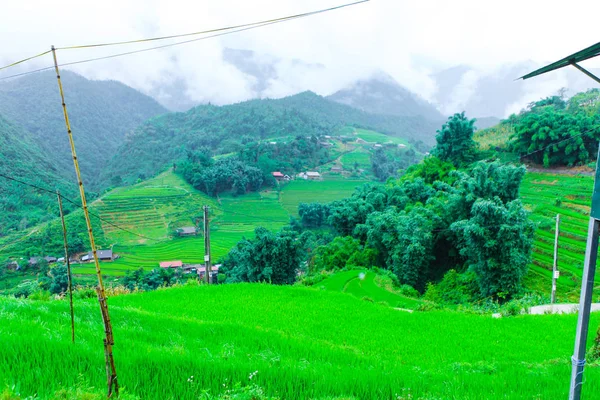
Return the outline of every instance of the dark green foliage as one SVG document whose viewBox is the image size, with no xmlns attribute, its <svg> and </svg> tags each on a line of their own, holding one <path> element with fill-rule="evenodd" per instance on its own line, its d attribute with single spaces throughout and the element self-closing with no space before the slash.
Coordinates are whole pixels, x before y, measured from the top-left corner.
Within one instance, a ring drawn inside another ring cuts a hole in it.
<svg viewBox="0 0 600 400">
<path fill-rule="evenodd" d="M 594 89 L 587 92 L 575 95 L 567 102 L 560 96 L 554 96 L 532 103 L 518 115 L 512 115 L 506 122 L 513 126 L 514 132 L 511 138 L 511 149 L 537 164 L 542 164 L 546 167 L 561 165 L 584 165 L 596 158 L 600 136 L 600 90 Z"/>
<path fill-rule="evenodd" d="M 385 181 L 389 178 L 398 176 L 400 170 L 404 169 L 416 163 L 418 159 L 414 149 L 408 149 L 406 150 L 394 148 L 392 150 L 381 147 L 375 150 L 371 160 L 374 175 L 381 181 Z"/>
<path fill-rule="evenodd" d="M 186 180 L 188 180 L 195 188 L 204 192 L 212 196 L 216 196 L 220 193 L 232 190 L 236 194 L 244 194 L 250 191 L 258 191 L 262 186 L 264 179 L 263 173 L 260 169 L 250 166 L 234 158 L 224 158 L 217 161 L 210 165 L 203 165 L 200 163 L 193 164 L 190 162 L 185 163 L 179 169 Z"/>
<path fill-rule="evenodd" d="M 449 173 L 457 168 L 450 162 L 445 162 L 434 156 L 428 156 L 420 163 L 412 165 L 407 169 L 405 174 L 402 176 L 402 180 L 412 180 L 416 178 L 422 178 L 425 183 L 431 184 L 436 181 L 444 181 L 450 183 L 454 182 Z"/>
<path fill-rule="evenodd" d="M 310 228 L 317 228 L 322 226 L 327 223 L 328 218 L 330 213 L 330 208 L 328 204 L 314 202 L 312 203 L 300 203 L 298 207 L 298 212 L 303 226 Z"/>
<path fill-rule="evenodd" d="M 341 269 L 354 266 L 359 267 L 370 267 L 374 265 L 375 257 L 375 253 L 373 249 L 365 248 L 361 245 L 360 241 L 351 237 L 341 237 L 337 236 L 333 241 L 326 245 L 321 246 L 316 249 L 313 261 L 313 269 L 316 271 Z"/>
<path fill-rule="evenodd" d="M 66 265 L 60 265 L 51 269 L 50 273 L 51 275 L 51 282 L 49 290 L 52 294 L 60 294 L 66 292 L 68 288 L 68 278 L 67 269 Z"/>
<path fill-rule="evenodd" d="M 137 289 L 146 291 L 150 290 L 154 290 L 160 287 L 165 287 L 184 282 L 190 279 L 196 279 L 196 274 L 185 274 L 181 268 L 176 269 L 166 268 L 156 268 L 147 272 L 142 268 L 138 269 L 133 271 L 127 271 L 125 276 L 120 280 L 123 286 L 131 290 Z"/>
<path fill-rule="evenodd" d="M 306 92 L 294 96 L 275 100 L 253 100 L 237 104 L 220 107 L 209 105 L 198 106 L 185 113 L 173 113 L 154 118 L 135 130 L 113 158 L 104 175 L 106 180 L 114 176 L 121 176 L 124 183 L 132 183 L 141 176 L 150 177 L 175 162 L 183 160 L 189 151 L 195 151 L 203 147 L 208 147 L 216 154 L 225 154 L 239 150 L 242 145 L 267 139 L 280 143 L 280 138 L 291 137 L 317 137 L 334 134 L 341 128 L 348 125 L 373 129 L 383 133 L 410 138 L 415 137 L 427 140 L 435 129 L 433 123 L 420 117 L 401 117 L 369 114 L 356 109 L 327 100 L 313 93 Z M 259 163 L 259 157 L 254 153 L 254 162 Z"/>
<path fill-rule="evenodd" d="M 478 199 L 472 206 L 470 219 L 456 222 L 450 227 L 458 234 L 460 252 L 468 261 L 471 267 L 477 276 L 481 294 L 486 297 L 490 296 L 505 298 L 520 291 L 520 283 L 526 272 L 530 259 L 533 240 L 534 224 L 527 219 L 527 214 L 519 200 L 515 200 L 505 204 L 498 198 L 493 199 Z"/>
<path fill-rule="evenodd" d="M 417 175 L 421 172 L 430 177 L 428 167 L 413 170 L 414 179 L 403 179 L 395 183 L 389 182 L 387 186 L 375 186 L 367 185 L 357 190 L 350 199 L 331 203 L 329 222 L 340 236 L 352 236 L 377 251 L 376 265 L 394 271 L 401 284 L 408 284 L 422 291 L 426 288 L 427 282 L 440 280 L 448 270 L 454 269 L 462 272 L 470 266 L 477 275 L 478 289 L 480 295 L 506 298 L 516 293 L 529 263 L 533 233 L 533 226 L 518 199 L 520 184 L 525 172 L 525 168 L 493 162 L 478 162 L 465 170 L 455 171 L 449 170 L 445 180 L 428 183 Z M 484 239 L 478 240 L 475 233 L 480 233 Z"/>
<path fill-rule="evenodd" d="M 228 282 L 269 282 L 275 284 L 291 284 L 295 281 L 297 272 L 300 268 L 302 259 L 302 250 L 301 243 L 297 238 L 296 232 L 286 229 L 276 233 L 271 232 L 264 228 L 260 227 L 255 230 L 255 238 L 242 240 L 230 251 L 223 261 L 223 270 L 228 276 Z"/>
<path fill-rule="evenodd" d="M 477 144 L 473 139 L 475 119 L 470 120 L 466 117 L 464 112 L 449 117 L 448 120 L 438 132 L 436 138 L 437 144 L 431 153 L 442 161 L 451 163 L 458 166 L 463 166 L 475 160 L 475 155 Z"/>
<path fill-rule="evenodd" d="M 446 273 L 441 281 L 434 286 L 432 285 L 428 287 L 425 296 L 428 300 L 438 303 L 455 304 L 467 304 L 474 301 L 481 296 L 477 280 L 477 275 L 471 270 L 462 273 L 458 273 L 453 269 Z"/>
<path fill-rule="evenodd" d="M 121 83 L 114 81 L 91 81 L 69 71 L 62 71 L 61 76 L 80 165 L 85 184 L 92 190 L 102 189 L 109 185 L 109 180 L 102 182 L 98 179 L 102 170 L 117 149 L 125 141 L 125 135 L 149 118 L 168 111 L 151 98 Z M 73 179 L 74 173 L 69 143 L 65 126 L 55 73 L 50 71 L 0 83 L 0 115 L 4 115 L 7 119 L 28 131 L 42 150 L 48 163 L 52 164 L 62 177 Z M 121 174 L 112 174 L 109 178 Z M 18 161 L 14 157 L 10 161 Z"/>
</svg>

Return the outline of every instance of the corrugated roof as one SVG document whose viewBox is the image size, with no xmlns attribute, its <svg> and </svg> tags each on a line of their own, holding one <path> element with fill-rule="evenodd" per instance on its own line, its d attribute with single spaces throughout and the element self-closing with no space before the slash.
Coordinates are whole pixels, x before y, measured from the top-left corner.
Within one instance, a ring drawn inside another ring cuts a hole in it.
<svg viewBox="0 0 600 400">
<path fill-rule="evenodd" d="M 161 268 L 175 268 L 182 267 L 183 264 L 182 261 L 178 260 L 179 261 L 172 261 L 160 262 L 159 264 Z"/>
<path fill-rule="evenodd" d="M 577 63 L 600 55 L 600 42 L 589 47 L 577 52 L 570 55 L 564 58 L 539 69 L 529 73 L 518 79 L 528 79 L 539 75 Z"/>
</svg>

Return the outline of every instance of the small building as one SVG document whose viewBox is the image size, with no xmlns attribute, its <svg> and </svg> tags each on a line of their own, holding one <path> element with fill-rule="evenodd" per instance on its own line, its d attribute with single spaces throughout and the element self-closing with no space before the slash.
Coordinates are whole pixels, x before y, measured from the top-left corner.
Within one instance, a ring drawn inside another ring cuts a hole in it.
<svg viewBox="0 0 600 400">
<path fill-rule="evenodd" d="M 367 143 L 364 139 L 360 138 L 357 138 L 356 141 L 357 144 L 365 144 Z"/>
<path fill-rule="evenodd" d="M 183 236 L 193 236 L 197 235 L 197 231 L 196 227 L 192 227 L 182 227 L 177 229 L 176 231 L 178 236 L 182 237 Z"/>
<path fill-rule="evenodd" d="M 114 257 L 113 256 L 113 251 L 111 250 L 97 250 L 96 253 L 99 261 L 113 261 Z M 83 262 L 89 262 L 94 261 L 94 259 L 93 252 L 89 252 L 83 256 L 79 259 Z"/>
<path fill-rule="evenodd" d="M 49 263 L 47 264 L 55 263 L 57 262 L 57 258 L 55 257 L 50 256 L 47 256 L 43 258 Z"/>
<path fill-rule="evenodd" d="M 278 171 L 274 171 L 276 172 L 272 172 L 272 176 L 278 181 L 280 181 L 284 179 L 284 174 Z"/>
<path fill-rule="evenodd" d="M 65 257 L 61 257 L 57 259 L 57 262 L 60 263 L 64 263 L 65 261 Z"/>
<path fill-rule="evenodd" d="M 305 179 L 314 180 L 321 180 L 322 178 L 320 173 L 315 171 L 308 171 L 305 173 L 307 178 Z"/>
<path fill-rule="evenodd" d="M 183 267 L 183 265 L 182 261 L 178 260 L 176 261 L 170 261 L 160 262 L 159 264 L 160 268 L 178 268 Z"/>
<path fill-rule="evenodd" d="M 277 145 L 277 142 L 273 141 L 269 142 L 270 145 Z"/>
<path fill-rule="evenodd" d="M 212 265 L 210 269 L 211 270 L 209 278 L 209 282 L 212 283 L 216 283 L 217 281 L 217 277 L 221 264 L 215 264 L 217 265 Z M 206 265 L 202 265 L 196 268 L 196 273 L 197 273 L 200 280 L 201 280 L 205 279 Z"/>
<path fill-rule="evenodd" d="M 404 144 L 398 144 L 398 146 L 396 147 L 403 149 L 401 148 L 405 148 L 408 147 Z"/>
<path fill-rule="evenodd" d="M 18 270 L 19 268 L 19 266 L 17 262 L 15 261 L 11 261 L 6 264 L 6 269 L 9 270 Z"/>
<path fill-rule="evenodd" d="M 39 261 L 39 258 L 37 257 L 32 257 L 28 260 L 28 264 L 32 266 L 37 265 Z"/>
<path fill-rule="evenodd" d="M 330 148 L 334 146 L 333 143 L 327 142 L 319 142 L 319 144 L 321 147 Z"/>
<path fill-rule="evenodd" d="M 377 148 L 381 148 L 384 147 L 380 144 L 376 144 L 372 147 Z"/>
<path fill-rule="evenodd" d="M 340 166 L 336 166 L 338 165 L 334 166 L 333 166 L 330 171 L 333 172 L 342 172 L 343 170 L 344 169 Z"/>
</svg>

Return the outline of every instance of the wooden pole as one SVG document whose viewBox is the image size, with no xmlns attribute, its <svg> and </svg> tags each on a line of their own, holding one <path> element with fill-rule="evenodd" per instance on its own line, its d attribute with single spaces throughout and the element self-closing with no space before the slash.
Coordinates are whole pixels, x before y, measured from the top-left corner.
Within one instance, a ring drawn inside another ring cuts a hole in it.
<svg viewBox="0 0 600 400">
<path fill-rule="evenodd" d="M 556 281 L 558 277 L 557 263 L 558 261 L 558 248 L 559 232 L 560 218 L 560 214 L 557 214 L 556 219 L 555 237 L 554 250 L 554 259 L 553 266 L 552 281 L 551 304 L 554 304 L 556 301 Z"/>
<path fill-rule="evenodd" d="M 112 349 L 114 342 L 112 327 L 109 314 L 100 266 L 97 255 L 97 251 L 86 198 L 83 182 L 81 176 L 78 159 L 76 152 L 69 118 L 57 60 L 55 46 L 51 47 L 60 96 L 62 103 L 63 114 L 68 136 L 75 170 L 85 219 L 91 248 L 95 264 L 98 285 L 96 289 L 102 317 L 105 329 L 105 334 L 104 345 L 108 392 L 106 397 L 110 398 L 114 394 L 118 395 L 119 388 Z"/>
<path fill-rule="evenodd" d="M 210 237 L 209 214 L 209 209 L 208 205 L 203 207 L 204 213 L 204 233 L 205 255 L 204 259 L 205 261 L 205 280 L 208 285 L 210 282 L 211 265 L 210 254 Z"/>
<path fill-rule="evenodd" d="M 70 261 L 68 247 L 67 230 L 65 222 L 64 214 L 63 210 L 62 199 L 59 191 L 57 189 L 57 194 L 63 233 L 63 237 L 65 253 L 65 260 L 67 268 L 68 286 L 70 308 L 71 324 L 71 334 L 72 342 L 75 343 L 74 322 L 74 311 L 73 302 L 72 283 L 72 279 Z"/>
</svg>

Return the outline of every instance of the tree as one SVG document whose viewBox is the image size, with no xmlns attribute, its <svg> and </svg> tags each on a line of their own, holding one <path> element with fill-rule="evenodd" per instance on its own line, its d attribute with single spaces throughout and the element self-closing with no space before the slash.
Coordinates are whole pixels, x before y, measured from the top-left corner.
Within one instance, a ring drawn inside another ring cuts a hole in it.
<svg viewBox="0 0 600 400">
<path fill-rule="evenodd" d="M 330 209 L 329 205 L 316 202 L 311 203 L 300 203 L 298 207 L 298 213 L 301 219 L 303 226 L 312 228 L 316 228 L 321 226 L 326 223 L 330 213 Z"/>
<path fill-rule="evenodd" d="M 49 289 L 52 294 L 60 294 L 65 292 L 68 288 L 68 280 L 67 267 L 63 265 L 52 268 L 50 272 L 52 280 Z"/>
<path fill-rule="evenodd" d="M 531 249 L 533 241 L 534 225 L 527 217 L 527 213 L 518 199 L 505 204 L 498 198 L 490 199 L 480 199 L 475 202 L 471 211 L 471 218 L 453 223 L 450 228 L 457 234 L 458 240 L 457 246 L 461 254 L 466 257 L 470 266 L 476 274 L 482 297 L 493 296 L 497 298 L 508 298 L 519 291 L 522 279 L 526 273 L 530 261 Z"/>
<path fill-rule="evenodd" d="M 244 239 L 237 243 L 225 258 L 223 262 L 223 270 L 228 276 L 228 282 L 267 282 L 275 284 L 293 284 L 302 260 L 302 251 L 301 242 L 297 240 L 297 233 L 289 229 L 284 229 L 277 233 L 271 232 L 265 228 L 261 227 L 255 229 L 255 239 Z"/>
<path fill-rule="evenodd" d="M 449 162 L 457 166 L 463 166 L 472 162 L 475 158 L 477 144 L 473 139 L 475 119 L 470 120 L 466 117 L 464 112 L 449 117 L 447 122 L 442 127 L 442 129 L 437 131 L 436 140 L 437 144 L 431 153 L 442 161 Z"/>
<path fill-rule="evenodd" d="M 350 266 L 370 267 L 374 265 L 375 253 L 373 249 L 365 248 L 360 244 L 360 241 L 349 236 L 343 237 L 338 236 L 333 241 L 326 245 L 320 246 L 315 250 L 315 254 L 313 262 L 314 271 L 340 269 Z"/>
</svg>

